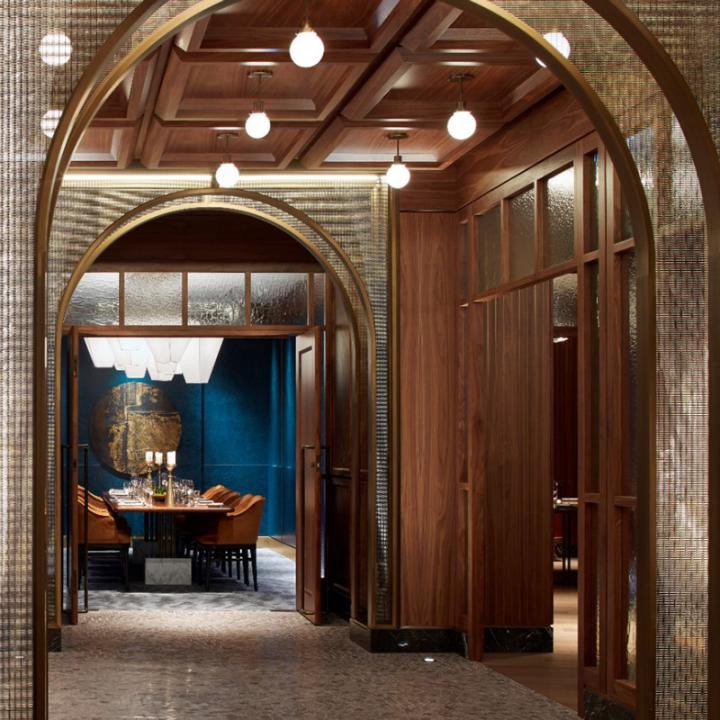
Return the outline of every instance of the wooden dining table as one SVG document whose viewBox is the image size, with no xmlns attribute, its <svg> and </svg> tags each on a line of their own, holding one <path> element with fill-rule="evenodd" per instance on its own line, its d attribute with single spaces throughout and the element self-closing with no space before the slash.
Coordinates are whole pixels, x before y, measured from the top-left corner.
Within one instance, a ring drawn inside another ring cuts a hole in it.
<svg viewBox="0 0 720 720">
<path fill-rule="evenodd" d="M 113 513 L 144 513 L 145 541 L 157 541 L 158 557 L 174 557 L 176 549 L 176 521 L 179 516 L 192 515 L 221 516 L 232 510 L 230 506 L 223 504 L 209 504 L 195 501 L 191 504 L 177 504 L 168 500 L 162 501 L 149 497 L 139 502 L 130 499 L 123 495 L 116 495 L 107 490 L 103 495 L 104 500 Z"/>
</svg>

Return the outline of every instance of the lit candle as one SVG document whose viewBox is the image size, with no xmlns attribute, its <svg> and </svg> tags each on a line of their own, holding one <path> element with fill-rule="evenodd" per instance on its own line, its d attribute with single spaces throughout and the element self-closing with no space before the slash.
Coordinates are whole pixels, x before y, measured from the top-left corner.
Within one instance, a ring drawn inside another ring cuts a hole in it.
<svg viewBox="0 0 720 720">
<path fill-rule="evenodd" d="M 161 452 L 155 452 L 155 464 L 158 465 L 162 465 L 163 463 L 163 453 Z"/>
<path fill-rule="evenodd" d="M 153 451 L 146 451 L 145 456 L 145 460 L 147 464 L 152 464 L 153 462 Z"/>
<path fill-rule="evenodd" d="M 176 465 L 176 451 L 169 451 L 168 450 L 166 459 L 168 467 L 175 467 Z"/>
</svg>

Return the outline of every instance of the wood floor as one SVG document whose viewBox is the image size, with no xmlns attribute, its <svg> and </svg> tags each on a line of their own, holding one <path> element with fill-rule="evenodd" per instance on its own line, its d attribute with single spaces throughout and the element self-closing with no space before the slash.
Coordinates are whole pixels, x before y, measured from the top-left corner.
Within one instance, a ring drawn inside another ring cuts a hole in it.
<svg viewBox="0 0 720 720">
<path fill-rule="evenodd" d="M 563 705 L 577 711 L 577 636 L 578 620 L 577 591 L 573 588 L 556 588 L 554 596 L 554 652 L 545 654 L 489 654 L 485 656 L 484 664 L 545 696 L 550 698 Z"/>
<path fill-rule="evenodd" d="M 266 536 L 259 536 L 257 543 L 257 548 L 267 548 L 272 550 L 295 562 L 296 560 L 296 548 L 281 542 L 272 537 Z"/>
</svg>

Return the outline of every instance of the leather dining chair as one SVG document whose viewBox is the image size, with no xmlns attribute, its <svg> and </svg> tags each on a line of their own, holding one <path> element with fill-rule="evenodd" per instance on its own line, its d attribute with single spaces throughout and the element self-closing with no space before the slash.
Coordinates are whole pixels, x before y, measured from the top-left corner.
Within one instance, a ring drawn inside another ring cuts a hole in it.
<svg viewBox="0 0 720 720">
<path fill-rule="evenodd" d="M 123 582 L 127 590 L 129 586 L 129 551 L 132 539 L 131 531 L 127 521 L 111 512 L 104 501 L 93 493 L 88 493 L 87 521 L 87 542 L 88 554 L 93 551 L 116 551 L 121 563 Z M 84 550 L 86 537 L 85 530 L 85 501 L 84 490 L 79 489 L 76 506 L 78 517 L 78 540 L 81 575 L 85 566 Z"/>
<path fill-rule="evenodd" d="M 196 536 L 195 540 L 199 553 L 200 563 L 204 565 L 206 590 L 209 590 L 211 565 L 215 562 L 235 559 L 238 564 L 242 559 L 245 584 L 249 584 L 248 568 L 250 564 L 252 568 L 254 590 L 258 591 L 257 574 L 257 542 L 265 500 L 263 496 L 243 496 L 228 514 L 219 519 L 213 532 Z"/>
</svg>

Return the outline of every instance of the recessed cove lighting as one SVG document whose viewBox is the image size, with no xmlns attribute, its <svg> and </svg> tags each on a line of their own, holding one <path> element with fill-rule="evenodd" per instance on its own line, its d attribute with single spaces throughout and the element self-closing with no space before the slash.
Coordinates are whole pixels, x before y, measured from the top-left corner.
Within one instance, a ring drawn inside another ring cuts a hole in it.
<svg viewBox="0 0 720 720">
<path fill-rule="evenodd" d="M 41 130 L 48 138 L 52 138 L 58 126 L 62 114 L 62 110 L 54 109 L 49 109 L 43 116 L 40 123 Z"/>
<path fill-rule="evenodd" d="M 554 31 L 543 35 L 544 39 L 565 58 L 569 58 L 571 51 L 571 47 L 569 42 L 565 35 L 562 32 Z M 543 67 L 547 67 L 545 63 L 538 58 L 536 58 L 536 62 Z"/>
<path fill-rule="evenodd" d="M 53 66 L 60 66 L 66 64 L 69 60 L 73 51 L 73 47 L 70 38 L 63 33 L 51 33 L 44 36 L 41 40 L 39 47 L 39 53 L 43 62 L 48 65 Z"/>
</svg>

